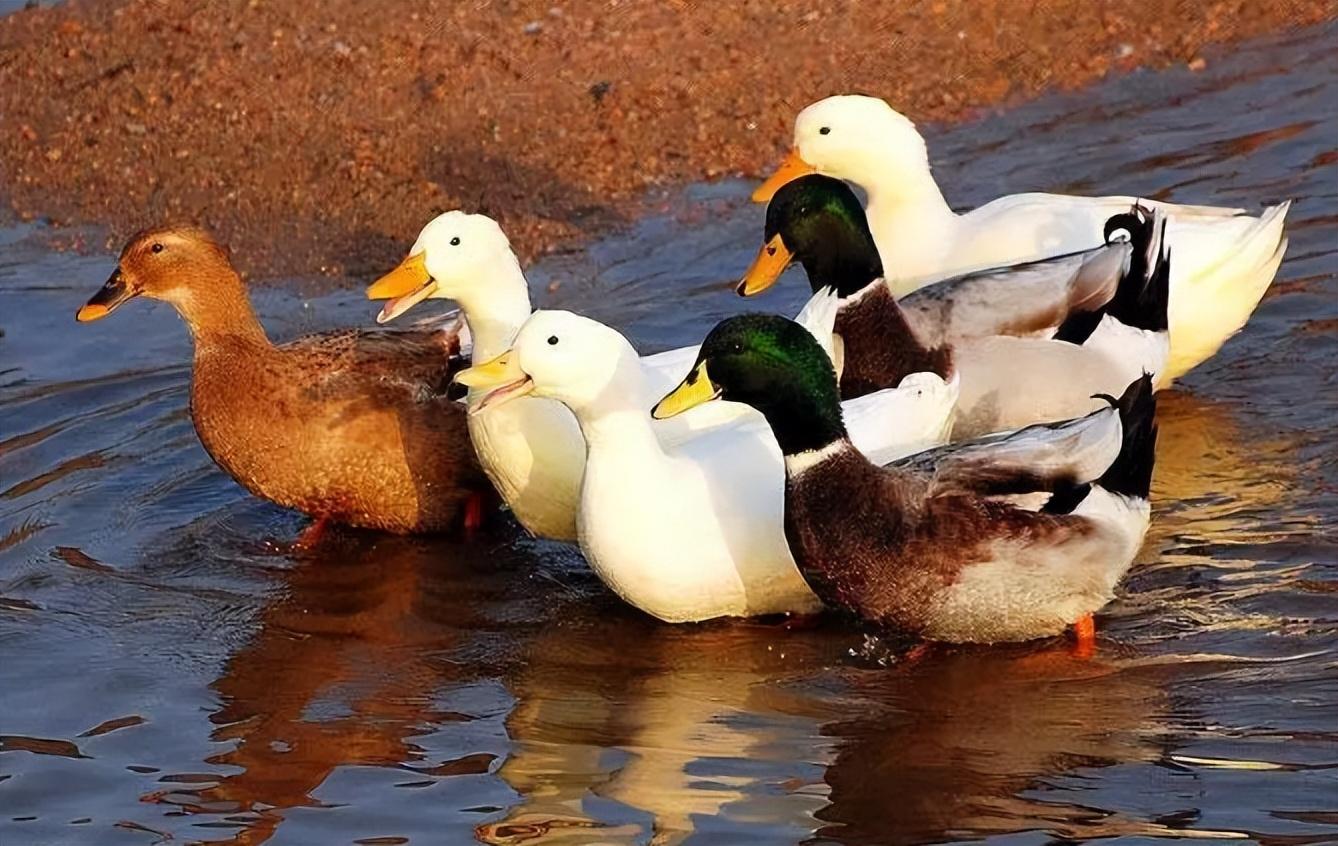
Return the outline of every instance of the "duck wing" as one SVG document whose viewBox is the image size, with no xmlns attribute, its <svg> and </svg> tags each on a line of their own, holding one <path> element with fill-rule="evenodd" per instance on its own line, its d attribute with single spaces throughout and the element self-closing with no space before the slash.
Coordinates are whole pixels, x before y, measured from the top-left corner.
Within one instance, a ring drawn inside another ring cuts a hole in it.
<svg viewBox="0 0 1338 846">
<path fill-rule="evenodd" d="M 938 281 L 909 293 L 898 302 L 914 328 L 930 346 L 1000 335 L 1031 335 L 1052 329 L 1076 313 L 1098 311 L 1115 296 L 1121 279 L 1129 266 L 1132 250 L 1128 243 L 1113 243 L 1098 248 L 1042 260 L 982 270 Z"/>
<path fill-rule="evenodd" d="M 447 394 L 454 373 L 468 364 L 459 354 L 461 321 L 439 329 L 379 330 L 352 329 L 304 336 L 279 347 L 291 369 L 308 388 L 324 390 L 348 389 L 358 384 L 377 384 L 389 389 L 399 386 L 427 396 Z"/>
<path fill-rule="evenodd" d="M 1079 418 L 1062 422 L 1029 426 L 1014 432 L 999 434 L 931 449 L 887 465 L 928 479 L 930 496 L 969 495 L 994 497 L 1046 492 L 1071 488 L 1097 479 L 1114 462 L 1120 451 L 1123 431 L 1118 408 L 1108 407 Z"/>
</svg>

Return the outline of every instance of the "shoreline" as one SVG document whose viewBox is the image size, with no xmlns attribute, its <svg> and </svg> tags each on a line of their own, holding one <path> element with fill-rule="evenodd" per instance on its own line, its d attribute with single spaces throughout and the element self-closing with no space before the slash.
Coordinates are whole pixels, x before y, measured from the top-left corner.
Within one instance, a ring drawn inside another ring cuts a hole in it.
<svg viewBox="0 0 1338 846">
<path fill-rule="evenodd" d="M 1204 66 L 1204 49 L 1338 16 L 1338 0 L 1295 0 L 1279 10 L 1231 0 L 1187 11 L 1174 2 L 1042 0 L 1021 14 L 1006 0 L 906 3 L 895 11 L 828 1 L 707 6 L 681 2 L 498 2 L 482 6 L 395 0 L 374 8 L 354 0 L 335 0 L 312 12 L 287 2 L 134 2 L 117 7 L 106 0 L 73 1 L 61 6 L 18 11 L 0 19 L 0 192 L 17 220 L 50 219 L 62 247 L 114 249 L 140 227 L 173 219 L 201 222 L 231 246 L 239 268 L 253 277 L 366 275 L 396 263 L 423 223 L 439 211 L 460 207 L 497 216 L 524 260 L 571 249 L 633 221 L 675 189 L 699 181 L 760 177 L 780 160 L 795 112 L 814 99 L 844 90 L 877 94 L 919 122 L 956 122 L 1054 90 L 1070 90 L 1137 67 Z"/>
</svg>

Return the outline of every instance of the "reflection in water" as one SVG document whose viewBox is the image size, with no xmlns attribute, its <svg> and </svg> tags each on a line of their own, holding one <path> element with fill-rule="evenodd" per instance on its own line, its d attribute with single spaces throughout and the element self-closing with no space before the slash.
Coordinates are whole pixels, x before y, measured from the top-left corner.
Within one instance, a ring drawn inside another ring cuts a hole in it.
<svg viewBox="0 0 1338 846">
<path fill-rule="evenodd" d="M 222 814 L 241 828 L 229 842 L 258 845 L 272 837 L 289 809 L 322 805 L 313 795 L 337 767 L 376 766 L 403 769 L 405 781 L 429 782 L 436 778 L 487 773 L 493 754 L 466 754 L 455 760 L 433 761 L 413 739 L 445 723 L 469 720 L 470 716 L 439 707 L 435 694 L 441 687 L 469 682 L 470 666 L 448 660 L 463 631 L 478 625 L 476 606 L 488 592 L 472 588 L 460 547 L 437 541 L 340 530 L 328 533 L 317 548 L 300 554 L 279 596 L 264 608 L 255 638 L 228 661 L 222 675 L 211 685 L 224 704 L 212 715 L 214 741 L 231 743 L 231 749 L 206 763 L 238 770 L 201 789 L 170 788 L 144 797 L 197 813 Z"/>
<path fill-rule="evenodd" d="M 1164 826 L 1115 819 L 1081 806 L 1078 792 L 1050 791 L 1040 798 L 1033 791 L 1058 774 L 1128 763 L 1156 761 L 1161 755 L 1159 715 L 1164 711 L 1163 694 L 1155 678 L 1111 664 L 1074 658 L 1063 648 L 1033 649 L 945 650 L 893 672 L 859 674 L 852 684 L 852 717 L 826 727 L 839 741 L 835 758 L 826 774 L 832 803 L 817 814 L 825 824 L 818 834 L 843 843 L 914 843 L 1042 829 L 1058 836 L 1077 838 L 1163 832 Z"/>
<path fill-rule="evenodd" d="M 514 749 L 498 772 L 522 797 L 501 820 L 479 827 L 478 837 L 485 842 L 635 843 L 680 844 L 703 822 L 739 803 L 764 806 L 747 812 L 796 838 L 806 833 L 814 800 L 787 796 L 779 784 L 800 774 L 777 775 L 807 759 L 818 727 L 811 710 L 823 707 L 789 686 L 818 676 L 858 639 L 841 629 L 791 631 L 782 623 L 742 622 L 666 627 L 644 617 L 633 621 L 595 621 L 545 632 L 535 643 L 526 666 L 511 685 L 518 702 L 506 723 Z"/>
<path fill-rule="evenodd" d="M 832 620 L 792 627 L 764 622 L 665 627 L 616 602 L 569 549 L 499 535 L 469 545 L 341 532 L 292 560 L 262 542 L 290 538 L 302 520 L 243 494 L 200 450 L 185 410 L 189 337 L 170 310 L 144 303 L 136 320 L 77 330 L 69 315 L 107 272 L 108 258 L 49 253 L 27 229 L 0 231 L 0 770 L 0 843 L 128 844 L 172 842 L 301 843 L 846 844 L 1247 833 L 1264 843 L 1302 844 L 1338 838 L 1338 698 L 1333 675 L 1338 646 L 1338 405 L 1334 303 L 1338 298 L 1338 198 L 1332 186 L 1338 71 L 1334 24 L 1210 56 L 1205 72 L 1138 73 L 941 133 L 931 143 L 949 196 L 968 203 L 1023 189 L 1119 190 L 1186 202 L 1249 206 L 1296 198 L 1281 277 L 1243 333 L 1163 398 L 1153 528 L 1137 568 L 1099 621 L 1103 639 L 1094 662 L 1074 661 L 1062 642 L 1004 649 L 939 649 L 877 665 L 886 649 Z M 693 222 L 658 219 L 533 272 L 539 304 L 590 311 L 651 349 L 699 341 L 703 325 L 750 307 L 729 290 L 756 247 L 762 211 L 746 204 L 747 185 L 694 187 L 683 202 Z M 368 321 L 367 305 L 353 286 L 309 304 L 287 289 L 259 289 L 254 299 L 275 337 Z M 803 286 L 782 286 L 767 308 L 796 310 Z"/>
</svg>

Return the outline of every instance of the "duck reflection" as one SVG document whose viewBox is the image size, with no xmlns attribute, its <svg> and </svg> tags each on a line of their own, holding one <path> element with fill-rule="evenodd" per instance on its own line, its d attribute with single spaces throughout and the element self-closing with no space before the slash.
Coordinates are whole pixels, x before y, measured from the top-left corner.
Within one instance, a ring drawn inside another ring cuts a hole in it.
<svg viewBox="0 0 1338 846">
<path fill-rule="evenodd" d="M 1169 834 L 1165 827 L 1065 801 L 1062 789 L 1041 790 L 1049 781 L 1079 769 L 1161 759 L 1165 727 L 1157 717 L 1168 709 L 1156 672 L 1074 655 L 1064 644 L 1043 647 L 937 648 L 926 657 L 890 672 L 862 671 L 851 675 L 851 717 L 828 724 L 823 732 L 839 740 L 836 754 L 825 775 L 830 804 L 815 815 L 825 824 L 816 833 L 824 840 L 850 844 L 919 843 L 1029 831 L 1044 831 L 1062 837 L 1085 838 L 1129 834 Z"/>
<path fill-rule="evenodd" d="M 740 623 L 696 628 L 624 625 L 615 632 L 596 625 L 539 638 L 516 692 L 519 701 L 508 722 L 514 750 L 498 772 L 521 796 L 502 818 L 476 830 L 483 843 L 680 844 L 707 833 L 759 836 L 759 824 L 767 842 L 798 842 L 812 837 L 848 843 L 927 842 L 983 834 L 1046 830 L 1069 836 L 1172 833 L 1158 824 L 1030 797 L 1042 780 L 1081 768 L 1161 759 L 1163 697 L 1157 673 L 1073 656 L 1067 646 L 964 650 L 935 648 L 916 661 L 868 670 L 851 667 L 852 634 L 839 624 L 800 631 Z"/>
<path fill-rule="evenodd" d="M 485 568 L 472 560 L 478 552 L 439 540 L 335 530 L 314 549 L 299 553 L 299 564 L 286 574 L 286 590 L 265 609 L 255 639 L 229 660 L 221 677 L 213 685 L 223 704 L 210 718 L 218 726 L 211 739 L 236 745 L 208 762 L 240 769 L 216 785 L 196 790 L 173 790 L 151 797 L 196 813 L 228 814 L 243 826 L 229 843 L 260 844 L 273 837 L 287 809 L 320 804 L 312 795 L 338 767 L 364 765 L 402 768 L 421 777 L 487 772 L 492 755 L 468 755 L 455 762 L 428 762 L 414 739 L 443 723 L 467 718 L 434 706 L 434 695 L 446 685 L 470 680 L 471 666 L 448 659 L 469 631 L 481 627 L 478 609 L 493 602 L 500 587 L 496 566 Z"/>
<path fill-rule="evenodd" d="M 852 641 L 850 632 L 832 629 L 792 631 L 780 624 L 738 622 L 667 626 L 635 613 L 608 609 L 608 615 L 589 617 L 546 632 L 534 641 L 525 670 L 512 684 L 517 703 L 506 723 L 514 748 L 498 772 L 521 796 L 502 818 L 477 828 L 476 837 L 488 844 L 549 843 L 575 844 L 652 843 L 661 846 L 684 843 L 707 820 L 746 800 L 769 807 L 762 813 L 771 829 L 788 828 L 791 841 L 803 836 L 820 801 L 780 790 L 776 784 L 794 777 L 810 758 L 819 723 L 808 702 L 789 688 L 842 654 Z"/>
<path fill-rule="evenodd" d="M 1287 499 L 1297 475 L 1294 436 L 1281 435 L 1277 430 L 1248 425 L 1233 405 L 1213 402 L 1187 392 L 1172 390 L 1158 394 L 1159 435 L 1152 496 L 1159 511 L 1153 529 L 1179 530 L 1192 525 L 1197 533 L 1208 534 L 1220 530 L 1222 513 L 1239 509 L 1263 511 Z M 1171 516 L 1170 525 L 1162 518 Z"/>
</svg>

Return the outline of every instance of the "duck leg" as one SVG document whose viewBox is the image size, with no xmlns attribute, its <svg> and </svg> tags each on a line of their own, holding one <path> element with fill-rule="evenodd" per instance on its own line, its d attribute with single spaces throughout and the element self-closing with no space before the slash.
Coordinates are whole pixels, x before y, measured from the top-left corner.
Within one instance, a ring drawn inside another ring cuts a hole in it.
<svg viewBox="0 0 1338 846">
<path fill-rule="evenodd" d="M 1072 626 L 1075 639 L 1073 651 L 1076 658 L 1090 658 L 1095 654 L 1096 629 L 1093 614 L 1087 613 L 1078 619 Z"/>
<path fill-rule="evenodd" d="M 321 516 L 301 531 L 291 547 L 295 550 L 308 550 L 314 548 L 321 539 L 330 521 L 328 517 Z"/>
<path fill-rule="evenodd" d="M 464 507 L 463 525 L 465 537 L 469 538 L 473 536 L 483 524 L 486 494 L 480 491 L 474 491 L 468 495 Z"/>
</svg>

